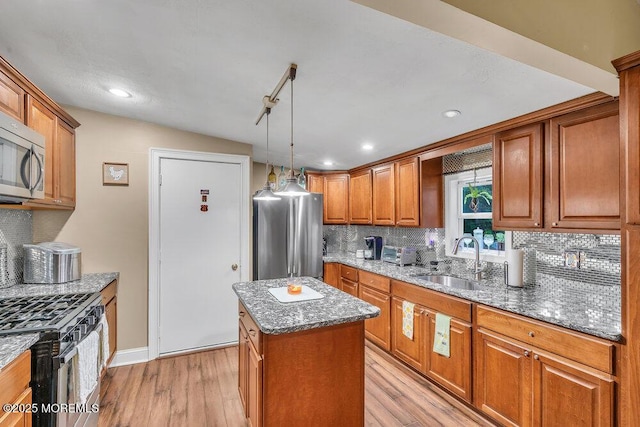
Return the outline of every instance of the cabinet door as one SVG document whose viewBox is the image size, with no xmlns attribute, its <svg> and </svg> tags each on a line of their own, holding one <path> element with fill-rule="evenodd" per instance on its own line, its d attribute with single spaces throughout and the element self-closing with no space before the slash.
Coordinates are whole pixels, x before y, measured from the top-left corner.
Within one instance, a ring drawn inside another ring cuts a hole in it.
<svg viewBox="0 0 640 427">
<path fill-rule="evenodd" d="M 425 321 L 428 317 L 422 314 L 424 308 L 416 304 L 414 308 L 413 339 L 409 339 L 403 333 L 403 313 L 402 306 L 403 300 L 395 297 L 392 300 L 392 328 L 391 337 L 392 341 L 391 348 L 393 354 L 401 360 L 423 373 L 428 370 L 424 348 L 424 341 L 428 339 L 429 333 L 428 329 L 430 325 L 429 322 Z"/>
<path fill-rule="evenodd" d="M 358 297 L 358 283 L 349 280 L 344 278 L 341 278 L 341 290 L 355 297 Z"/>
<path fill-rule="evenodd" d="M 426 344 L 426 350 L 429 359 L 427 375 L 439 383 L 450 391 L 456 394 L 465 400 L 471 403 L 471 368 L 472 364 L 471 355 L 471 325 L 459 321 L 455 319 L 451 319 L 450 326 L 450 357 L 446 357 L 438 353 L 433 352 L 433 345 L 435 338 L 435 313 L 429 311 L 430 332 L 428 341 Z"/>
<path fill-rule="evenodd" d="M 4 112 L 24 124 L 24 107 L 25 91 L 6 75 L 0 72 L 0 111 Z"/>
<path fill-rule="evenodd" d="M 613 416 L 614 382 L 612 378 L 604 374 L 598 374 L 577 363 L 563 360 L 554 357 L 535 353 L 534 358 L 534 424 L 546 427 L 551 426 L 602 427 L 613 425 Z"/>
<path fill-rule="evenodd" d="M 549 211 L 550 227 L 555 228 L 584 229 L 598 229 L 611 230 L 620 228 L 620 130 L 618 110 L 618 101 L 609 103 L 551 119 L 551 142 L 548 147 L 550 204 Z"/>
<path fill-rule="evenodd" d="M 390 350 L 391 303 L 389 294 L 370 288 L 359 283 L 359 298 L 367 302 L 380 308 L 380 316 L 365 320 L 365 337 L 386 351 Z"/>
<path fill-rule="evenodd" d="M 372 189 L 371 170 L 364 170 L 351 175 L 349 180 L 350 184 L 349 193 L 350 200 L 349 207 L 349 222 L 352 224 L 372 224 Z"/>
<path fill-rule="evenodd" d="M 248 335 L 240 321 L 239 323 L 238 370 L 238 388 L 241 402 L 243 407 L 245 418 L 248 417 L 248 407 L 247 402 L 248 384 L 249 362 L 249 340 Z"/>
<path fill-rule="evenodd" d="M 350 177 L 346 174 L 335 174 L 325 176 L 324 183 L 324 224 L 347 224 L 348 220 L 349 192 L 348 181 Z"/>
<path fill-rule="evenodd" d="M 61 205 L 69 207 L 75 207 L 76 183 L 76 172 L 75 133 L 73 129 L 60 120 L 57 120 L 56 135 L 56 162 L 55 166 L 57 170 L 58 182 L 58 189 L 57 200 L 59 200 Z"/>
<path fill-rule="evenodd" d="M 420 187 L 419 183 L 420 179 L 418 158 L 411 158 L 396 162 L 395 167 L 396 176 L 395 179 L 395 204 L 396 210 L 395 215 L 396 225 L 405 226 L 420 226 Z"/>
<path fill-rule="evenodd" d="M 247 410 L 248 424 L 253 427 L 261 427 L 262 423 L 262 399 L 263 395 L 262 390 L 263 386 L 262 379 L 262 368 L 263 360 L 260 354 L 259 355 L 253 346 L 249 341 L 248 346 L 248 360 L 247 397 Z"/>
<path fill-rule="evenodd" d="M 509 341 L 479 330 L 477 334 L 474 348 L 476 368 L 475 397 L 476 407 L 504 425 L 511 426 L 532 426 L 532 364 L 529 350 Z"/>
<path fill-rule="evenodd" d="M 499 133 L 495 137 L 493 148 L 493 228 L 504 229 L 531 228 L 540 228 L 544 225 L 542 221 L 543 207 L 543 124 L 535 124 Z"/>
<path fill-rule="evenodd" d="M 373 176 L 373 225 L 395 225 L 395 181 L 394 164 L 377 167 L 372 170 Z"/>
<path fill-rule="evenodd" d="M 623 160 L 623 169 L 625 208 L 626 212 L 625 219 L 627 224 L 640 224 L 640 180 L 640 65 L 623 69 L 620 73 L 620 99 L 621 137 Z M 640 414 L 640 410 L 633 411 Z"/>
<path fill-rule="evenodd" d="M 308 191 L 314 193 L 324 193 L 324 176 L 319 174 L 307 173 L 307 181 Z"/>
<path fill-rule="evenodd" d="M 108 364 L 112 360 L 116 352 L 117 346 L 117 298 L 115 295 L 105 306 L 105 314 L 107 322 L 109 329 L 109 355 Z"/>
<path fill-rule="evenodd" d="M 337 288 L 339 288 L 340 276 L 340 263 L 325 263 L 324 266 L 323 278 L 324 282 Z"/>
<path fill-rule="evenodd" d="M 57 191 L 58 179 L 56 175 L 55 157 L 56 155 L 55 142 L 57 130 L 57 118 L 52 112 L 39 102 L 31 97 L 28 97 L 28 108 L 27 125 L 31 128 L 44 136 L 45 140 L 45 201 L 39 200 L 38 203 L 49 203 L 54 204 L 57 196 Z"/>
</svg>

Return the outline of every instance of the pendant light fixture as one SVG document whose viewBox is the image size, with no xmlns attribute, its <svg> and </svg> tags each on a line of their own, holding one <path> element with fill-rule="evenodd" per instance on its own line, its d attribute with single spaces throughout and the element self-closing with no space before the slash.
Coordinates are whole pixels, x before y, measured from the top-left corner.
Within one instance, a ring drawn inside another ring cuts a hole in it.
<svg viewBox="0 0 640 427">
<path fill-rule="evenodd" d="M 271 111 L 271 108 L 275 105 L 277 101 L 271 101 L 268 95 L 263 98 L 263 103 L 265 104 L 267 119 L 267 128 L 266 147 L 267 151 L 266 168 L 266 180 L 265 185 L 262 190 L 258 191 L 253 198 L 255 200 L 280 200 L 281 198 L 273 194 L 268 178 L 269 170 L 269 115 Z"/>
<path fill-rule="evenodd" d="M 296 76 L 297 64 L 291 64 L 288 70 L 283 76 L 278 84 L 269 98 L 270 101 L 277 102 L 277 96 L 288 79 L 290 81 L 291 91 L 291 126 L 290 155 L 291 163 L 290 174 L 290 178 L 288 178 L 284 187 L 279 189 L 274 194 L 278 196 L 294 197 L 310 195 L 310 193 L 300 186 L 297 181 L 294 174 L 294 140 L 293 135 L 294 101 L 294 96 L 293 83 Z M 257 125 L 265 113 L 269 115 L 264 107 L 256 123 Z"/>
</svg>

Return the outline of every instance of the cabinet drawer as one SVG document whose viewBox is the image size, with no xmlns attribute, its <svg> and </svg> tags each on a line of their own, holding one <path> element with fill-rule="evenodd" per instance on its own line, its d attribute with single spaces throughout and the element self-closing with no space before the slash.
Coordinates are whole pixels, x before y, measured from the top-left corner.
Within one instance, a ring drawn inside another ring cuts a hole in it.
<svg viewBox="0 0 640 427">
<path fill-rule="evenodd" d="M 252 342 L 258 353 L 262 354 L 262 349 L 261 345 L 262 341 L 262 335 L 254 320 L 244 306 L 239 302 L 239 319 L 242 324 L 247 332 L 249 336 L 250 341 Z"/>
<path fill-rule="evenodd" d="M 341 264 L 340 269 L 340 273 L 341 277 L 345 278 L 354 282 L 358 282 L 358 270 L 355 268 L 344 265 Z"/>
<path fill-rule="evenodd" d="M 29 388 L 29 384 L 31 377 L 31 357 L 30 352 L 28 349 L 0 371 L 0 402 L 5 403 L 14 403 L 24 391 Z"/>
<path fill-rule="evenodd" d="M 477 325 L 539 348 L 584 364 L 610 374 L 614 374 L 614 344 L 607 341 L 594 338 L 556 327 L 544 324 L 540 321 L 530 320 L 517 315 L 510 314 L 490 308 L 478 305 L 477 310 Z"/>
<path fill-rule="evenodd" d="M 117 280 L 114 280 L 101 291 L 102 300 L 102 304 L 105 305 L 112 299 L 116 296 L 117 288 Z"/>
<path fill-rule="evenodd" d="M 384 292 L 389 293 L 390 291 L 390 279 L 386 277 L 364 271 L 359 271 L 359 282 L 364 285 Z"/>
<path fill-rule="evenodd" d="M 471 303 L 467 301 L 414 285 L 408 283 L 392 280 L 392 291 L 393 295 L 411 302 L 418 303 L 437 312 L 471 323 Z"/>
</svg>

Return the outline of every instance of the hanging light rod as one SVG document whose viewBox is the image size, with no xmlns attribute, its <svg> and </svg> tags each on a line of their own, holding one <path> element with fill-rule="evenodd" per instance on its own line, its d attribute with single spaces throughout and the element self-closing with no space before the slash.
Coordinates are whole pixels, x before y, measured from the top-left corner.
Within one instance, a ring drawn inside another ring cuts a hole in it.
<svg viewBox="0 0 640 427">
<path fill-rule="evenodd" d="M 274 107 L 278 100 L 277 97 L 280 92 L 288 80 L 294 80 L 296 76 L 297 65 L 292 63 L 289 67 L 285 72 L 281 79 L 276 86 L 272 93 L 268 97 L 270 102 L 272 102 Z M 262 100 L 264 105 L 261 110 L 258 118 L 255 124 L 258 125 L 265 114 L 267 114 L 267 108 L 273 108 L 268 106 L 266 100 Z"/>
</svg>

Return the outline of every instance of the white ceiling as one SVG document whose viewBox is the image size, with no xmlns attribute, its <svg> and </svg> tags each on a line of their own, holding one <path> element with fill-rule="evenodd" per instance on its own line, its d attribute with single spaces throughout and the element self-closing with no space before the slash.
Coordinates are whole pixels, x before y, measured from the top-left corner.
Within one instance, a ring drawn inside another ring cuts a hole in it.
<svg viewBox="0 0 640 427">
<path fill-rule="evenodd" d="M 147 121 L 181 129 L 253 144 L 255 161 L 265 161 L 266 122 L 255 125 L 263 96 L 271 92 L 291 62 L 299 64 L 294 93 L 296 165 L 325 170 L 324 159 L 336 162 L 330 169 L 347 169 L 590 93 L 594 90 L 346 0 L 265 0 L 261 1 L 179 0 L 3 0 L 0 16 L 0 54 L 59 103 Z M 271 115 L 270 135 L 273 164 L 288 164 L 290 93 L 287 85 Z M 113 86 L 128 90 L 134 97 L 126 99 L 115 98 L 105 91 Z M 461 110 L 462 116 L 446 120 L 440 113 L 449 109 Z M 366 154 L 359 148 L 363 142 L 371 142 L 375 148 Z"/>
</svg>

